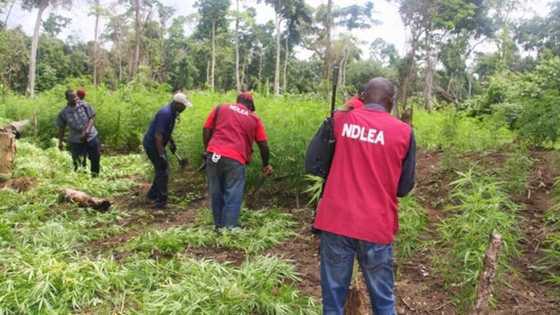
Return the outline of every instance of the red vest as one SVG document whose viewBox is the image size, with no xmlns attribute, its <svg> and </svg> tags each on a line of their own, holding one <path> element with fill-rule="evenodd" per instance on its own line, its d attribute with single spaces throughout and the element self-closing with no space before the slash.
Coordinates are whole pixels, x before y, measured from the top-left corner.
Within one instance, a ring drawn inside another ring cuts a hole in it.
<svg viewBox="0 0 560 315">
<path fill-rule="evenodd" d="M 236 160 L 243 164 L 249 163 L 252 155 L 252 148 L 254 141 L 266 141 L 267 137 L 262 122 L 258 116 L 250 111 L 243 104 L 233 104 L 231 105 L 221 105 L 219 111 L 214 132 L 208 146 L 207 151 L 214 153 L 219 154 L 225 157 Z M 205 124 L 205 128 L 211 128 L 215 114 L 214 110 Z"/>
<path fill-rule="evenodd" d="M 364 106 L 364 102 L 357 96 L 355 96 L 346 101 L 345 105 L 350 108 L 356 109 Z"/>
<path fill-rule="evenodd" d="M 315 228 L 344 236 L 379 244 L 391 244 L 398 229 L 398 210 L 397 190 L 403 162 L 408 151 L 411 134 L 411 127 L 387 113 L 364 107 L 345 112 L 336 112 L 334 120 L 334 129 L 336 140 L 335 153 L 323 196 L 319 202 Z"/>
</svg>

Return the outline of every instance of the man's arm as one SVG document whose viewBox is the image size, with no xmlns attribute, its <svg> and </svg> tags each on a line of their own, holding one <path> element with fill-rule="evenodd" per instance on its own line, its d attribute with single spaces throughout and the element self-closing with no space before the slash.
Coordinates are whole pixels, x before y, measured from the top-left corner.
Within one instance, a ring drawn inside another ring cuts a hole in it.
<svg viewBox="0 0 560 315">
<path fill-rule="evenodd" d="M 58 126 L 58 136 L 59 142 L 58 146 L 60 150 L 64 149 L 63 141 L 64 143 L 64 136 L 65 132 L 66 122 L 63 115 L 63 111 L 61 111 L 58 115 L 55 124 L 57 128 Z"/>
<path fill-rule="evenodd" d="M 416 155 L 416 144 L 415 140 L 414 133 L 411 133 L 409 148 L 406 156 L 403 162 L 403 164 L 397 192 L 397 197 L 404 197 L 413 189 L 415 182 Z"/>
<path fill-rule="evenodd" d="M 86 140 L 87 142 L 87 135 L 90 133 L 92 126 L 93 128 L 95 116 L 89 119 L 86 125 L 83 130 L 81 135 L 85 142 Z"/>
<path fill-rule="evenodd" d="M 269 159 L 270 155 L 269 149 L 267 141 L 258 141 L 257 144 L 259 148 L 263 167 L 262 166 L 262 171 L 265 176 L 267 176 L 271 175 L 273 171 L 272 167 L 269 163 Z"/>
<path fill-rule="evenodd" d="M 65 128 L 63 127 L 59 127 L 58 138 L 59 138 L 59 142 L 58 146 L 60 150 L 62 150 L 64 149 L 64 145 L 63 144 L 64 140 Z"/>
<path fill-rule="evenodd" d="M 96 113 L 94 109 L 90 106 L 88 104 L 84 104 L 86 112 L 89 118 L 89 119 L 86 125 L 82 131 L 82 138 L 86 138 L 87 134 L 89 134 L 94 124 Z"/>
<path fill-rule="evenodd" d="M 165 156 L 165 149 L 163 143 L 163 137 L 161 133 L 157 132 L 156 131 L 155 138 L 155 145 L 158 156 L 163 157 Z"/>
<path fill-rule="evenodd" d="M 169 138 L 170 149 L 173 154 L 175 154 L 177 149 L 176 144 L 173 137 L 172 136 L 171 134 Z"/>
<path fill-rule="evenodd" d="M 204 150 L 206 153 L 212 134 L 212 129 L 208 128 L 203 128 L 203 140 Z"/>
</svg>

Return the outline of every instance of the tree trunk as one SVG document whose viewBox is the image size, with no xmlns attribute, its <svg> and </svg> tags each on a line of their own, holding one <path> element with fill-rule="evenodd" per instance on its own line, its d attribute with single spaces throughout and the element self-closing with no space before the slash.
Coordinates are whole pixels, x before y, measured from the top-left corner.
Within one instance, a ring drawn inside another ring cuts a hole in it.
<svg viewBox="0 0 560 315">
<path fill-rule="evenodd" d="M 212 45 L 211 59 L 210 80 L 210 89 L 213 91 L 215 88 L 215 64 L 216 60 L 215 43 L 216 24 L 214 20 L 212 23 L 211 46 Z"/>
<path fill-rule="evenodd" d="M 246 55 L 246 57 L 242 64 L 241 63 L 240 78 L 241 85 L 243 88 L 247 88 L 246 83 L 246 73 L 247 65 L 250 64 L 251 64 L 252 60 L 251 55 Z"/>
<path fill-rule="evenodd" d="M 160 83 L 161 83 L 165 82 L 167 78 L 165 68 L 165 35 L 166 29 L 165 18 L 161 18 L 160 23 L 160 62 L 158 72 L 158 78 Z"/>
<path fill-rule="evenodd" d="M 210 72 L 211 64 L 211 60 L 208 60 L 207 65 L 206 74 L 206 78 L 207 86 L 210 87 Z"/>
<path fill-rule="evenodd" d="M 59 199 L 62 202 L 72 202 L 76 204 L 81 207 L 87 207 L 104 212 L 108 210 L 111 205 L 110 201 L 106 199 L 96 198 L 89 195 L 83 192 L 71 189 L 64 189 L 61 193 Z"/>
<path fill-rule="evenodd" d="M 141 32 L 141 28 L 140 5 L 140 0 L 134 0 L 135 20 L 135 47 L 134 56 L 131 76 L 135 76 L 138 70 L 140 62 L 140 50 Z"/>
<path fill-rule="evenodd" d="M 411 43 L 411 49 L 408 55 L 406 67 L 400 81 L 400 86 L 399 97 L 398 97 L 401 108 L 406 109 L 410 85 L 414 80 L 415 75 L 416 71 L 416 61 L 415 63 L 417 47 L 418 47 L 419 34 L 417 30 L 411 29 L 412 34 Z M 395 105 L 395 110 L 397 109 Z"/>
<path fill-rule="evenodd" d="M 433 36 L 431 33 L 431 29 L 427 29 L 425 34 L 426 38 L 426 71 L 425 75 L 424 98 L 424 102 L 425 108 L 429 111 L 431 111 L 433 106 L 433 77 L 434 73 L 433 50 Z"/>
<path fill-rule="evenodd" d="M 239 1 L 241 0 L 236 0 L 236 12 L 235 35 L 235 48 L 236 58 L 235 69 L 236 87 L 238 92 L 240 92 L 242 88 L 241 86 L 240 73 L 240 61 L 239 40 L 239 13 L 240 15 L 239 6 Z"/>
<path fill-rule="evenodd" d="M 280 95 L 280 65 L 281 43 L 281 18 L 279 13 L 276 13 L 276 63 L 275 67 L 274 88 L 274 95 L 276 96 Z"/>
<path fill-rule="evenodd" d="M 331 73 L 330 69 L 332 62 L 332 49 L 331 36 L 332 28 L 334 21 L 332 13 L 333 9 L 333 0 L 328 0 L 327 5 L 327 10 L 326 33 L 325 53 L 324 66 L 324 74 L 323 76 L 325 80 L 329 80 Z"/>
<path fill-rule="evenodd" d="M 490 242 L 484 258 L 484 271 L 479 275 L 479 280 L 474 308 L 470 314 L 473 315 L 479 315 L 488 314 L 488 304 L 493 291 L 492 286 L 496 273 L 498 262 L 498 256 L 502 242 L 502 236 L 494 232 L 490 237 Z"/>
<path fill-rule="evenodd" d="M 13 162 L 15 158 L 16 151 L 15 142 L 16 144 L 15 135 L 10 131 L 4 132 L 0 131 L 0 181 L 4 181 L 10 178 L 12 173 L 13 166 Z"/>
<path fill-rule="evenodd" d="M 40 29 L 42 16 L 44 12 L 48 6 L 48 0 L 42 0 L 39 4 L 39 6 L 36 18 L 32 40 L 29 69 L 28 78 L 28 83 L 27 92 L 29 96 L 34 97 L 35 88 L 36 68 L 37 54 L 39 38 Z"/>
<path fill-rule="evenodd" d="M 264 52 L 261 48 L 259 55 L 259 61 L 258 78 L 259 84 L 263 83 L 262 82 L 262 75 L 264 64 Z"/>
<path fill-rule="evenodd" d="M 100 6 L 100 2 L 101 1 L 97 0 L 95 2 L 95 18 L 94 37 L 93 58 L 93 83 L 96 87 L 98 84 L 97 72 L 98 54 L 98 32 L 99 28 L 100 12 L 99 13 Z"/>
<path fill-rule="evenodd" d="M 12 2 L 10 6 L 6 15 L 4 23 L 4 26 L 7 30 L 7 27 L 9 19 L 10 16 L 13 8 L 16 2 L 16 0 L 12 0 Z"/>
<path fill-rule="evenodd" d="M 122 60 L 121 41 L 119 36 L 116 43 L 115 43 L 117 51 L 117 55 L 119 67 L 118 79 L 119 83 L 122 82 L 123 65 Z"/>
<path fill-rule="evenodd" d="M 289 34 L 287 34 L 285 42 L 285 59 L 283 73 L 283 88 L 282 90 L 285 94 L 287 92 L 288 82 L 287 76 L 289 59 Z"/>
<path fill-rule="evenodd" d="M 339 77 L 337 78 L 338 82 L 338 86 L 342 88 L 344 87 L 346 79 L 346 70 L 348 58 L 348 53 L 349 55 L 348 49 L 345 47 L 343 51 L 343 56 L 340 62 L 339 67 L 340 71 L 339 72 Z"/>
</svg>

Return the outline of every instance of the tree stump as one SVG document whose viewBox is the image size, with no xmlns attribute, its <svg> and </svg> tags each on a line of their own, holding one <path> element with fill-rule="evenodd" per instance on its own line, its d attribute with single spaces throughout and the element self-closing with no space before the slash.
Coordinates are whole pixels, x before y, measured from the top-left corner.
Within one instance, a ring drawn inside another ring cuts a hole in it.
<svg viewBox="0 0 560 315">
<path fill-rule="evenodd" d="M 87 207 L 103 212 L 107 211 L 111 206 L 110 200 L 93 197 L 83 192 L 72 189 L 65 189 L 61 192 L 59 200 L 62 202 L 72 202 L 76 204 L 81 207 Z"/>
<path fill-rule="evenodd" d="M 13 167 L 13 163 L 15 159 L 16 147 L 16 143 L 15 136 L 12 132 L 8 132 L 0 131 L 0 181 L 4 181 L 11 178 Z"/>
<path fill-rule="evenodd" d="M 484 267 L 483 271 L 480 275 L 477 290 L 474 308 L 471 313 L 471 315 L 481 315 L 489 313 L 488 306 L 490 298 L 492 295 L 493 289 L 492 285 L 496 274 L 497 266 L 497 261 L 502 242 L 501 234 L 493 233 L 490 237 L 490 243 L 485 255 L 484 262 Z"/>
</svg>

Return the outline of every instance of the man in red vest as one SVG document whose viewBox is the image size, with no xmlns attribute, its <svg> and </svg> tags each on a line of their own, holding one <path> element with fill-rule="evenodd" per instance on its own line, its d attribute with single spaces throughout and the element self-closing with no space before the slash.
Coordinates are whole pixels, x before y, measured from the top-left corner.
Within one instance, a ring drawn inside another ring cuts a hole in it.
<svg viewBox="0 0 560 315">
<path fill-rule="evenodd" d="M 261 119 L 254 113 L 255 109 L 252 95 L 246 91 L 237 96 L 237 104 L 220 105 L 211 112 L 203 128 L 203 138 L 207 167 L 206 166 L 214 222 L 216 229 L 237 227 L 243 197 L 245 182 L 245 172 L 246 166 L 251 160 L 253 143 L 256 141 L 260 150 L 262 163 L 262 171 L 264 176 L 272 175 L 272 168 L 269 162 L 269 151 L 265 129 Z"/>
<path fill-rule="evenodd" d="M 345 102 L 346 109 L 355 109 L 360 108 L 364 106 L 364 103 L 363 98 L 366 87 L 367 86 L 360 86 L 356 95 L 349 99 Z"/>
<path fill-rule="evenodd" d="M 409 126 L 390 115 L 395 92 L 393 85 L 385 78 L 377 78 L 370 80 L 363 95 L 365 105 L 360 108 L 336 112 L 334 118 L 334 133 L 336 141 L 336 148 L 323 195 L 319 203 L 314 227 L 320 231 L 321 282 L 324 314 L 343 314 L 346 299 L 352 276 L 354 258 L 357 257 L 366 281 L 371 302 L 376 315 L 396 314 L 395 307 L 392 242 L 398 230 L 398 197 L 403 197 L 411 191 L 414 185 L 416 146 L 413 133 Z"/>
</svg>

